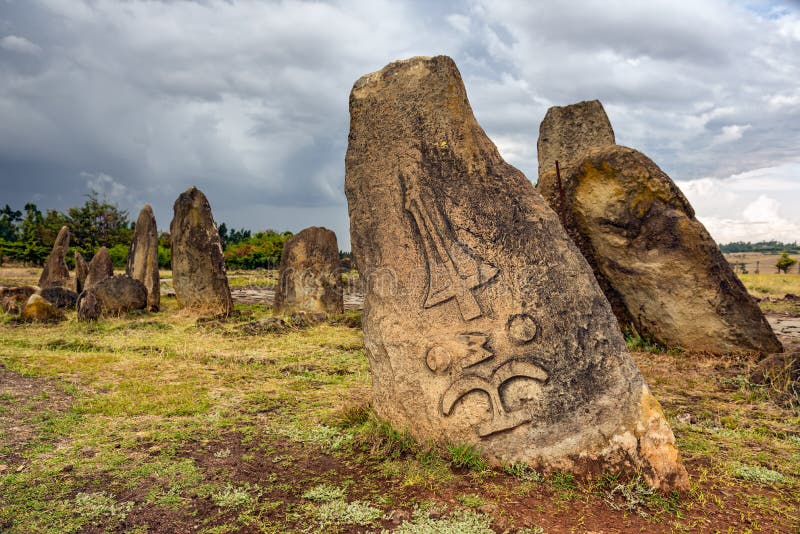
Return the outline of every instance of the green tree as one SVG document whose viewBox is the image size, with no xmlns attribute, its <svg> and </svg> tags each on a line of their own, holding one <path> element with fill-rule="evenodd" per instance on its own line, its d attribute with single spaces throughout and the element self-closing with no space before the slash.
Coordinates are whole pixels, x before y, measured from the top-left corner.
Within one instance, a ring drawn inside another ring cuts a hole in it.
<svg viewBox="0 0 800 534">
<path fill-rule="evenodd" d="M 786 251 L 782 252 L 775 265 L 779 272 L 786 274 L 793 265 L 797 263 L 796 259 L 790 257 Z"/>
<path fill-rule="evenodd" d="M 22 212 L 18 210 L 13 210 L 7 203 L 4 208 L 0 210 L 0 239 L 15 243 L 19 238 L 19 231 L 18 224 L 22 218 Z"/>
<path fill-rule="evenodd" d="M 129 245 L 133 233 L 132 226 L 128 219 L 128 213 L 115 205 L 99 199 L 97 191 L 91 191 L 87 196 L 87 200 L 83 206 L 69 208 L 66 217 L 72 240 L 72 244 L 79 249 L 88 253 L 92 253 L 103 245 L 110 248 L 116 245 Z"/>
</svg>

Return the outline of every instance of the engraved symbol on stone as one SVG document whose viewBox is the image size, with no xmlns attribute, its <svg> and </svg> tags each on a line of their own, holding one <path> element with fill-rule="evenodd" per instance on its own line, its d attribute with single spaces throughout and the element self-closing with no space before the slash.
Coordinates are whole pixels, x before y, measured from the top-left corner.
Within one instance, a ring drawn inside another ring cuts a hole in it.
<svg viewBox="0 0 800 534">
<path fill-rule="evenodd" d="M 511 317 L 507 323 L 508 337 L 516 344 L 525 344 L 531 342 L 536 336 L 538 332 L 538 326 L 535 320 L 529 314 L 519 314 Z"/>
<path fill-rule="evenodd" d="M 493 367 L 486 368 L 496 356 L 485 347 L 489 337 L 480 333 L 469 333 L 456 336 L 456 341 L 463 346 L 463 356 L 454 362 L 450 351 L 438 344 L 428 351 L 427 362 L 432 370 L 441 372 L 445 369 L 431 367 L 431 353 L 435 351 L 435 357 L 440 355 L 439 349 L 447 352 L 448 360 L 447 367 L 455 368 L 458 376 L 443 393 L 441 399 L 441 411 L 446 416 L 451 415 L 457 402 L 467 394 L 477 391 L 484 392 L 489 398 L 491 416 L 490 420 L 478 425 L 477 432 L 480 437 L 485 437 L 498 432 L 509 430 L 532 420 L 532 414 L 523 408 L 508 412 L 503 403 L 500 392 L 504 384 L 514 378 L 522 377 L 542 382 L 547 381 L 548 373 L 536 364 L 520 360 L 507 360 Z M 525 332 L 531 334 L 528 328 Z"/>
<path fill-rule="evenodd" d="M 475 256 L 465 245 L 455 242 L 448 243 L 445 231 L 449 226 L 437 206 L 427 206 L 423 203 L 418 185 L 414 178 L 404 178 L 405 188 L 405 209 L 413 216 L 423 240 L 429 273 L 428 290 L 424 305 L 425 309 L 456 298 L 462 317 L 466 321 L 480 317 L 482 313 L 479 304 L 471 291 L 491 281 L 500 271 L 489 263 Z"/>
<path fill-rule="evenodd" d="M 446 348 L 440 345 L 436 345 L 429 350 L 426 356 L 426 363 L 430 370 L 439 373 L 445 372 L 450 367 L 452 360 L 452 355 Z"/>
</svg>

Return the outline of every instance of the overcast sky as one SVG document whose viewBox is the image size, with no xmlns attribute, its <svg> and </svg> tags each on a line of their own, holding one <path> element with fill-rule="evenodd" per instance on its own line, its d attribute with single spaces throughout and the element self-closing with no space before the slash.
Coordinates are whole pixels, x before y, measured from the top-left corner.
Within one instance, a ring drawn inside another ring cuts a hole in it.
<svg viewBox="0 0 800 534">
<path fill-rule="evenodd" d="M 642 150 L 676 181 L 694 205 L 698 216 L 718 241 L 800 238 L 800 4 L 786 1 L 657 0 L 535 1 L 487 0 L 434 2 L 369 0 L 318 2 L 158 1 L 0 0 L 0 202 L 19 209 L 30 200 L 42 207 L 61 209 L 84 202 L 82 196 L 94 188 L 135 216 L 143 203 L 153 204 L 160 229 L 168 229 L 175 197 L 193 184 L 207 193 L 217 220 L 237 228 L 293 230 L 319 224 L 336 230 L 341 248 L 349 249 L 347 213 L 343 187 L 350 87 L 357 78 L 394 60 L 417 55 L 449 54 L 460 67 L 476 117 L 506 159 L 535 182 L 537 129 L 548 107 L 599 97 L 612 121 L 618 143 Z"/>
</svg>

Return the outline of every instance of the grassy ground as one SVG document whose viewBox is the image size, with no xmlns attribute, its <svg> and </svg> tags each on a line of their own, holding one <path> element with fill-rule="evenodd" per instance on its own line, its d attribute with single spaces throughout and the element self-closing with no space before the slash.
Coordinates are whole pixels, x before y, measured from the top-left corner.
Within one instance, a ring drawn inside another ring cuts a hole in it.
<svg viewBox="0 0 800 534">
<path fill-rule="evenodd" d="M 742 281 L 750 293 L 759 297 L 769 296 L 774 297 L 784 297 L 787 293 L 800 295 L 800 274 L 794 273 L 788 274 L 740 274 L 739 277 Z"/>
<path fill-rule="evenodd" d="M 521 464 L 489 469 L 476 451 L 459 445 L 417 445 L 400 429 L 392 429 L 368 410 L 369 374 L 356 314 L 325 324 L 277 333 L 258 333 L 258 324 L 272 313 L 262 305 L 237 306 L 238 314 L 228 322 L 200 321 L 176 309 L 175 298 L 163 298 L 164 310 L 86 324 L 71 318 L 58 325 L 17 324 L 0 314 L 0 532 L 354 532 L 392 530 L 400 532 L 800 532 L 800 413 L 794 408 L 774 402 L 769 390 L 748 382 L 751 360 L 641 351 L 633 355 L 668 415 L 692 479 L 692 491 L 684 496 L 652 494 L 638 479 L 624 480 L 612 472 L 596 481 L 579 481 L 564 473 L 540 474 Z"/>
</svg>

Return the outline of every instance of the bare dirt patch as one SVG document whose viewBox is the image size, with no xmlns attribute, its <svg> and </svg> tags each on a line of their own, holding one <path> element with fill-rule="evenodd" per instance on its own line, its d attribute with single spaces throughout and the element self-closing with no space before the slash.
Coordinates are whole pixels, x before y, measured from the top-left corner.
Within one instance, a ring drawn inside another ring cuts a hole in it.
<svg viewBox="0 0 800 534">
<path fill-rule="evenodd" d="M 41 426 L 44 419 L 67 411 L 72 403 L 72 397 L 57 386 L 56 382 L 26 377 L 7 369 L 0 362 L 0 472 L 25 468 L 25 463 L 22 452 L 32 441 L 41 437 Z"/>
</svg>

